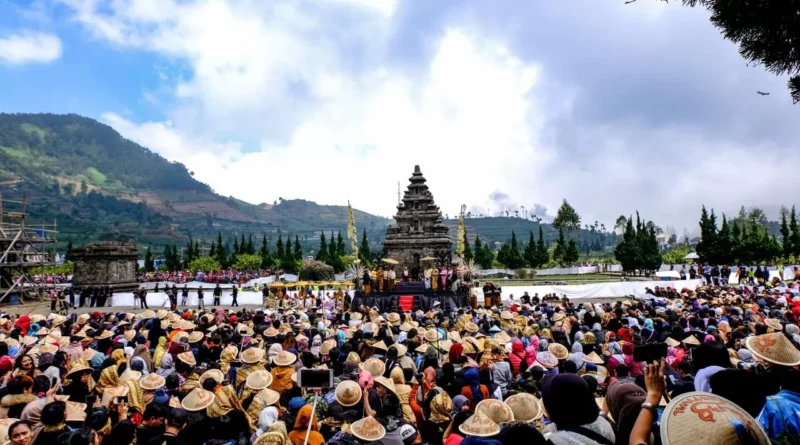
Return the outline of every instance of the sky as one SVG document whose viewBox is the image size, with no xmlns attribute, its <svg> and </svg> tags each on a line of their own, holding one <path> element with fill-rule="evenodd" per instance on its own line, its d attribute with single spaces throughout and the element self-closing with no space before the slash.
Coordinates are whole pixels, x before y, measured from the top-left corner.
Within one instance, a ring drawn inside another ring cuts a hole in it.
<svg viewBox="0 0 800 445">
<path fill-rule="evenodd" d="M 550 219 L 565 198 L 587 222 L 600 221 L 610 228 L 618 216 L 637 212 L 661 226 L 696 229 L 702 204 L 731 215 L 742 205 L 773 209 L 792 204 L 800 178 L 795 172 L 800 106 L 793 106 L 786 87 L 786 79 L 749 65 L 709 22 L 707 10 L 653 0 L 641 0 L 627 5 L 621 0 L 521 1 L 385 0 L 0 0 L 0 111 L 75 113 L 98 119 L 128 138 L 174 161 L 180 161 L 217 192 L 255 203 L 300 198 L 327 204 L 345 204 L 386 217 L 395 212 L 398 181 L 404 190 L 415 165 L 420 166 L 444 215 L 455 215 L 463 203 L 475 215 L 522 209 Z"/>
</svg>

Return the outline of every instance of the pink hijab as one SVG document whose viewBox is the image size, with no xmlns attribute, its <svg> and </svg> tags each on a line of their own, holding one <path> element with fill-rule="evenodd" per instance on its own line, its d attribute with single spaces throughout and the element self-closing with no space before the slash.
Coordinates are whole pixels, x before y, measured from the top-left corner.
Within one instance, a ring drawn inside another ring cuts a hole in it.
<svg viewBox="0 0 800 445">
<path fill-rule="evenodd" d="M 538 347 L 531 344 L 525 351 L 525 355 L 524 359 L 528 366 L 530 367 L 536 360 L 537 356 L 536 351 Z"/>
<path fill-rule="evenodd" d="M 367 371 L 363 371 L 359 374 L 359 378 L 358 382 L 362 390 L 367 390 L 372 388 L 374 384 L 373 377 L 371 373 Z"/>
</svg>

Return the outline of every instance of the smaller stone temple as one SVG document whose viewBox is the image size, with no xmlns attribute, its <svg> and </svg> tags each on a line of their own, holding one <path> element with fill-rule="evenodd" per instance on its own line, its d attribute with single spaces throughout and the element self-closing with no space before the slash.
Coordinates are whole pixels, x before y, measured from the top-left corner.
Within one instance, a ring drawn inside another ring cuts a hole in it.
<svg viewBox="0 0 800 445">
<path fill-rule="evenodd" d="M 125 242 L 108 241 L 104 242 L 91 243 L 72 249 L 70 256 L 74 263 L 73 284 L 76 288 L 84 288 L 88 286 L 110 286 L 116 291 L 128 291 L 138 288 L 136 275 L 137 271 L 138 250 L 135 245 Z"/>
<path fill-rule="evenodd" d="M 442 224 L 442 215 L 435 203 L 431 192 L 426 184 L 426 180 L 417 164 L 415 168 L 401 202 L 397 207 L 398 211 L 394 218 L 396 222 L 388 227 L 384 245 L 387 250 L 388 257 L 400 262 L 400 267 L 408 267 L 413 275 L 418 275 L 421 268 L 421 259 L 427 257 L 449 257 L 452 243 L 448 235 L 448 227 Z"/>
</svg>

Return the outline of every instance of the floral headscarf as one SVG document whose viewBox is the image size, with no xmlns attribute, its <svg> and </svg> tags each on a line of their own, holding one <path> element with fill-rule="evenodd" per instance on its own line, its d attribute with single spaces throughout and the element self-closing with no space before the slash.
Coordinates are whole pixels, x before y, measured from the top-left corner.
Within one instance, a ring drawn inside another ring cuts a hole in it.
<svg viewBox="0 0 800 445">
<path fill-rule="evenodd" d="M 430 416 L 430 420 L 435 423 L 440 423 L 449 422 L 451 413 L 453 410 L 453 402 L 450 397 L 446 392 L 441 392 L 432 398 L 430 405 L 431 412 Z"/>
<path fill-rule="evenodd" d="M 362 371 L 359 375 L 358 383 L 362 390 L 368 390 L 372 388 L 374 384 L 373 378 L 371 373 L 367 371 Z"/>
<path fill-rule="evenodd" d="M 315 357 L 319 358 L 320 350 L 322 342 L 321 337 L 318 335 L 313 336 L 312 345 L 310 351 Z"/>
<path fill-rule="evenodd" d="M 596 339 L 595 334 L 591 332 L 586 332 L 583 339 L 583 344 L 586 345 L 595 345 L 596 343 Z"/>
</svg>

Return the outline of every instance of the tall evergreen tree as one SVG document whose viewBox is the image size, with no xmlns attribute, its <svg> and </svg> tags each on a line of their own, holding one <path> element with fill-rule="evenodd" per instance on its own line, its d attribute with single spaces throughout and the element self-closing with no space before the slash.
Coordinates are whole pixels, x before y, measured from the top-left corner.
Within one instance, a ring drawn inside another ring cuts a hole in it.
<svg viewBox="0 0 800 445">
<path fill-rule="evenodd" d="M 340 258 L 335 240 L 336 239 L 334 235 L 333 230 L 331 233 L 330 240 L 328 246 L 328 264 L 333 266 L 333 262 L 338 262 L 339 256 Z"/>
<path fill-rule="evenodd" d="M 219 264 L 223 267 L 228 263 L 226 256 L 225 247 L 222 241 L 221 232 L 218 232 L 218 234 L 216 258 Z"/>
<path fill-rule="evenodd" d="M 216 245 L 214 241 L 213 240 L 209 251 L 209 257 L 216 258 L 217 252 Z"/>
<path fill-rule="evenodd" d="M 341 232 L 338 232 L 337 241 L 337 253 L 340 257 L 345 255 L 346 254 L 345 245 Z"/>
<path fill-rule="evenodd" d="M 181 269 L 181 265 L 182 265 L 180 256 L 179 252 L 175 243 L 173 243 L 172 248 L 172 260 L 173 266 L 176 271 Z"/>
<path fill-rule="evenodd" d="M 317 255 L 316 260 L 327 263 L 328 255 L 328 248 L 324 232 L 321 232 L 320 237 L 320 246 Z"/>
<path fill-rule="evenodd" d="M 494 265 L 495 255 L 488 243 L 483 245 L 483 253 L 482 257 L 483 263 L 481 266 L 485 268 L 492 268 Z"/>
<path fill-rule="evenodd" d="M 364 265 L 368 264 L 371 257 L 371 252 L 367 236 L 366 229 L 363 229 L 361 241 L 358 253 L 359 258 Z"/>
<path fill-rule="evenodd" d="M 255 254 L 255 249 L 253 244 L 252 235 L 251 233 L 248 238 L 247 246 L 245 250 L 246 254 Z"/>
<path fill-rule="evenodd" d="M 527 266 L 533 268 L 537 268 L 536 259 L 536 244 L 532 230 L 529 233 L 529 239 L 524 249 L 523 257 Z"/>
<path fill-rule="evenodd" d="M 276 246 L 276 255 L 278 262 L 282 261 L 285 257 L 284 247 L 282 237 L 279 233 L 279 237 Z"/>
<path fill-rule="evenodd" d="M 237 239 L 234 237 L 233 251 L 232 255 L 235 256 L 239 255 L 243 250 L 243 245 L 241 250 Z"/>
<path fill-rule="evenodd" d="M 464 257 L 467 262 L 471 261 L 474 259 L 474 255 L 468 241 L 466 229 L 464 232 L 464 238 L 463 242 L 464 246 Z"/>
<path fill-rule="evenodd" d="M 515 233 L 512 229 L 512 235 L 510 244 L 509 249 L 509 254 L 506 265 L 512 269 L 517 269 L 523 266 L 524 262 L 523 257 L 519 249 L 519 245 Z"/>
<path fill-rule="evenodd" d="M 152 252 L 150 247 L 148 245 L 148 247 L 145 254 L 144 265 L 145 272 L 153 272 L 155 268 L 154 267 L 154 262 Z"/>
<path fill-rule="evenodd" d="M 742 239 L 741 234 L 741 230 L 738 223 L 734 222 L 733 225 L 731 237 L 731 263 L 737 262 L 735 263 L 741 264 L 741 245 Z"/>
<path fill-rule="evenodd" d="M 793 252 L 791 236 L 789 225 L 787 220 L 787 216 L 788 210 L 782 207 L 781 212 L 780 230 L 782 246 L 783 256 L 786 260 L 791 256 Z"/>
<path fill-rule="evenodd" d="M 622 241 L 618 243 L 615 249 L 615 259 L 620 262 L 624 271 L 627 272 L 634 272 L 638 266 L 638 258 L 640 257 L 639 248 L 637 241 L 636 232 L 633 225 L 633 217 L 627 219 Z"/>
<path fill-rule="evenodd" d="M 194 254 L 194 258 L 192 259 L 196 259 L 200 257 L 201 255 L 201 253 L 199 245 L 199 241 L 195 240 L 194 244 L 194 248 L 193 250 Z"/>
<path fill-rule="evenodd" d="M 731 264 L 733 261 L 732 249 L 731 232 L 726 216 L 723 213 L 722 220 L 722 224 L 718 233 L 717 234 L 717 252 L 716 259 L 719 264 Z"/>
<path fill-rule="evenodd" d="M 549 259 L 548 247 L 545 243 L 543 236 L 543 231 L 541 225 L 539 227 L 539 233 L 536 246 L 536 267 L 542 267 L 548 263 Z"/>
<path fill-rule="evenodd" d="M 265 234 L 263 234 L 261 247 L 260 254 L 262 260 L 261 267 L 263 269 L 268 269 L 271 265 L 271 261 L 267 238 Z"/>
<path fill-rule="evenodd" d="M 303 259 L 303 253 L 302 248 L 299 241 L 299 238 L 296 234 L 295 239 L 294 250 L 294 254 L 293 256 L 295 261 L 299 261 Z"/>
<path fill-rule="evenodd" d="M 696 251 L 700 258 L 701 262 L 705 262 L 714 263 L 716 260 L 716 236 L 717 232 L 716 223 L 716 218 L 712 209 L 710 217 L 705 207 L 703 205 L 702 209 L 700 222 L 701 240 L 696 247 Z"/>
<path fill-rule="evenodd" d="M 73 248 L 73 243 L 71 237 L 68 241 L 66 248 L 66 251 L 64 259 L 65 262 L 71 261 L 71 252 Z"/>
<path fill-rule="evenodd" d="M 192 238 L 190 234 L 189 240 L 187 244 L 185 255 L 184 264 L 187 269 L 188 265 L 194 260 L 195 256 L 193 239 Z"/>
<path fill-rule="evenodd" d="M 579 253 L 575 239 L 570 239 L 566 248 L 564 256 L 564 262 L 568 265 L 576 264 L 579 259 Z"/>
<path fill-rule="evenodd" d="M 559 230 L 559 235 L 555 249 L 553 252 L 553 260 L 559 264 L 563 264 L 565 255 L 566 254 L 567 244 L 565 240 L 564 233 L 563 229 Z"/>
<path fill-rule="evenodd" d="M 794 205 L 791 210 L 789 228 L 791 232 L 790 236 L 792 247 L 792 252 L 796 259 L 800 259 L 800 227 L 798 227 L 798 219 L 796 211 Z"/>
<path fill-rule="evenodd" d="M 164 248 L 163 255 L 164 263 L 169 271 L 174 269 L 171 269 L 172 265 L 172 252 L 171 247 L 168 243 Z"/>
</svg>

